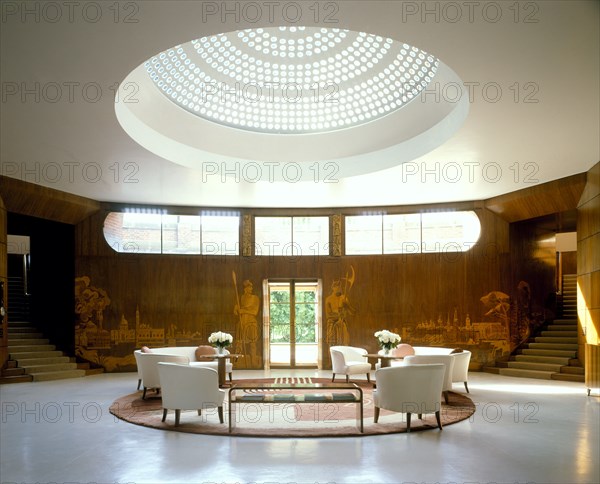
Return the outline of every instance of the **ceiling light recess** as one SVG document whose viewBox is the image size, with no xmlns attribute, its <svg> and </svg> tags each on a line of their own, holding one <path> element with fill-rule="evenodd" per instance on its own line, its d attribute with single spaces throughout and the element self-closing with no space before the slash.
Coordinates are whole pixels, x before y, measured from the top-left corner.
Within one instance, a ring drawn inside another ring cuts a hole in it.
<svg viewBox="0 0 600 484">
<path fill-rule="evenodd" d="M 335 163 L 335 175 L 342 177 L 366 173 L 393 166 L 425 154 L 447 140 L 462 123 L 468 110 L 465 95 L 447 100 L 440 97 L 440 83 L 452 82 L 454 86 L 464 87 L 456 75 L 436 57 L 413 46 L 379 35 L 340 29 L 309 27 L 269 27 L 208 35 L 160 52 L 135 69 L 121 84 L 121 90 L 135 82 L 138 95 L 135 103 L 118 102 L 127 92 L 116 98 L 115 107 L 118 120 L 131 137 L 154 153 L 185 166 L 214 169 L 232 174 L 241 166 L 250 163 L 258 167 L 259 179 L 272 181 L 286 179 L 273 163 L 298 163 L 299 180 L 314 180 L 317 173 L 331 173 L 331 163 Z M 372 155 L 365 163 L 364 154 Z"/>
</svg>

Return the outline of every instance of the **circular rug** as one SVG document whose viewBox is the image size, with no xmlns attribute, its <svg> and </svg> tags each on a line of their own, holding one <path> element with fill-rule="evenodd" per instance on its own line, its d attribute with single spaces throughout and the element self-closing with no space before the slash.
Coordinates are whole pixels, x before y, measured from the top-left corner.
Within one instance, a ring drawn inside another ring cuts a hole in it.
<svg viewBox="0 0 600 484">
<path fill-rule="evenodd" d="M 110 407 L 110 412 L 120 419 L 135 424 L 158 429 L 201 434 L 261 437 L 336 437 L 374 435 L 406 432 L 406 414 L 381 410 L 378 424 L 373 422 L 374 407 L 372 395 L 373 385 L 364 381 L 356 381 L 363 391 L 363 411 L 364 433 L 359 432 L 356 419 L 357 404 L 336 402 L 318 403 L 270 403 L 250 402 L 236 405 L 235 426 L 229 433 L 227 393 L 224 402 L 225 424 L 220 423 L 216 407 L 203 410 L 200 416 L 196 410 L 181 411 L 180 426 L 174 427 L 175 411 L 169 410 L 166 421 L 162 422 L 163 409 L 160 394 L 156 394 L 151 391 L 147 392 L 146 399 L 142 400 L 142 392 L 138 391 L 118 398 Z M 449 392 L 448 404 L 443 402 L 440 413 L 443 427 L 469 418 L 475 411 L 475 406 L 470 398 L 463 394 Z M 422 421 L 413 414 L 411 420 L 411 432 L 437 428 L 435 414 L 424 414 Z M 273 383 L 274 379 L 251 379 L 242 382 Z M 302 382 L 323 383 L 330 380 L 315 378 L 302 380 Z M 258 391 L 262 394 L 269 393 L 262 390 Z"/>
</svg>

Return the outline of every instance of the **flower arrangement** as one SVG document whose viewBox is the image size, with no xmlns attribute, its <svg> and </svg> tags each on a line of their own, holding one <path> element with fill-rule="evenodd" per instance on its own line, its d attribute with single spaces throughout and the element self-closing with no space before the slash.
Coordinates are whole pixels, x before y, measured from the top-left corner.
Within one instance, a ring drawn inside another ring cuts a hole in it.
<svg viewBox="0 0 600 484">
<path fill-rule="evenodd" d="M 397 346 L 400 342 L 401 338 L 398 334 L 391 332 L 387 330 L 382 330 L 374 333 L 374 335 L 378 340 L 379 345 L 386 353 Z"/>
<path fill-rule="evenodd" d="M 233 338 L 231 334 L 219 331 L 211 334 L 208 339 L 208 342 L 215 346 L 220 350 L 226 347 L 231 345 L 233 341 Z"/>
</svg>

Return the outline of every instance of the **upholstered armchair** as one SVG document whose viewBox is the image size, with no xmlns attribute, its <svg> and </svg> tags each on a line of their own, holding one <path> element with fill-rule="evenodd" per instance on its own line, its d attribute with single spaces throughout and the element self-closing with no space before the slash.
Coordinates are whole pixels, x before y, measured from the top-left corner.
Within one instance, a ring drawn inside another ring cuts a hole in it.
<svg viewBox="0 0 600 484">
<path fill-rule="evenodd" d="M 168 409 L 175 409 L 175 426 L 179 426 L 181 410 L 197 410 L 199 416 L 205 408 L 217 408 L 220 422 L 224 424 L 223 409 L 223 403 L 225 394 L 224 390 L 219 389 L 217 371 L 211 368 L 161 362 L 157 364 L 161 387 L 163 412 L 162 422 L 166 421 Z"/>
<path fill-rule="evenodd" d="M 411 416 L 415 412 L 420 420 L 423 414 L 434 413 L 440 430 L 442 429 L 440 412 L 442 388 L 445 374 L 445 365 L 441 364 L 433 364 L 398 366 L 379 369 L 375 373 L 377 388 L 373 391 L 374 407 L 374 423 L 378 423 L 381 408 L 397 412 L 401 412 L 407 414 L 407 432 L 410 432 Z"/>
<path fill-rule="evenodd" d="M 332 383 L 335 379 L 336 374 L 346 375 L 346 382 L 348 382 L 350 375 L 365 373 L 369 382 L 370 382 L 370 376 L 371 366 L 366 356 L 368 352 L 364 349 L 355 347 L 345 346 L 330 346 L 330 352 L 332 364 Z"/>
<path fill-rule="evenodd" d="M 468 384 L 468 375 L 469 365 L 471 357 L 471 352 L 467 350 L 454 350 L 451 354 L 454 359 L 453 371 L 452 378 L 452 383 L 464 383 L 464 386 L 467 393 L 469 393 Z"/>
<path fill-rule="evenodd" d="M 159 394 L 161 386 L 157 366 L 158 362 L 167 362 L 185 365 L 189 365 L 189 358 L 185 356 L 175 355 L 167 355 L 150 353 L 146 353 L 142 356 L 139 356 L 139 349 L 134 352 L 136 356 L 136 360 L 138 367 L 138 377 L 142 379 L 143 390 L 142 399 L 145 399 L 146 395 L 148 389 L 153 389 Z"/>
<path fill-rule="evenodd" d="M 433 364 L 440 363 L 445 365 L 445 369 L 442 390 L 444 397 L 445 403 L 448 403 L 448 392 L 452 390 L 452 384 L 454 365 L 454 355 L 446 355 L 437 354 L 433 355 L 416 355 L 406 356 L 404 359 L 404 364 L 407 365 Z"/>
</svg>

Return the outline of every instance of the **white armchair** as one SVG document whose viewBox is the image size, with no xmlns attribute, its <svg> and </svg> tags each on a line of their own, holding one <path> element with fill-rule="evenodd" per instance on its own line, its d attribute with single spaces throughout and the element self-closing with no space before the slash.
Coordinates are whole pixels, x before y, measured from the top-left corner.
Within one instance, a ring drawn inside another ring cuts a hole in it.
<svg viewBox="0 0 600 484">
<path fill-rule="evenodd" d="M 471 351 L 464 350 L 457 352 L 456 350 L 451 353 L 454 359 L 454 362 L 452 379 L 453 383 L 464 383 L 464 386 L 467 393 L 469 393 L 468 384 L 468 375 L 469 365 L 471 357 Z"/>
<path fill-rule="evenodd" d="M 197 410 L 200 416 L 203 409 L 217 407 L 220 423 L 224 423 L 223 412 L 224 390 L 219 389 L 217 371 L 211 368 L 161 362 L 157 364 L 162 394 L 163 417 L 162 422 L 166 420 L 168 409 L 175 409 L 175 426 L 179 425 L 181 410 Z"/>
<path fill-rule="evenodd" d="M 406 356 L 404 359 L 404 365 L 410 365 L 433 364 L 441 363 L 445 365 L 445 369 L 443 383 L 442 392 L 444 396 L 445 403 L 448 403 L 448 392 L 452 390 L 452 385 L 454 366 L 454 355 L 449 355 L 435 354 L 433 355 L 416 355 Z"/>
<path fill-rule="evenodd" d="M 416 413 L 421 420 L 423 413 L 435 413 L 436 418 L 439 429 L 443 429 L 440 416 L 442 387 L 446 370 L 443 364 L 427 364 L 423 365 L 397 366 L 379 369 L 375 373 L 377 388 L 373 391 L 374 405 L 374 423 L 378 422 L 381 408 L 397 412 L 401 412 L 407 414 L 407 432 L 410 432 L 411 414 Z"/>
<path fill-rule="evenodd" d="M 330 346 L 330 352 L 332 364 L 332 382 L 334 381 L 336 374 L 341 374 L 346 375 L 346 382 L 349 382 L 349 375 L 365 373 L 369 382 L 370 382 L 370 376 L 371 366 L 366 356 L 368 350 L 360 348 L 347 346 Z"/>
<path fill-rule="evenodd" d="M 187 365 L 189 364 L 189 358 L 185 356 L 175 355 L 169 355 L 149 353 L 144 353 L 142 357 L 139 353 L 139 349 L 134 352 L 138 368 L 138 378 L 141 378 L 143 387 L 142 399 L 145 399 L 146 395 L 148 389 L 155 389 L 156 393 L 160 392 L 161 385 L 157 365 L 160 362 L 166 362 Z"/>
</svg>

